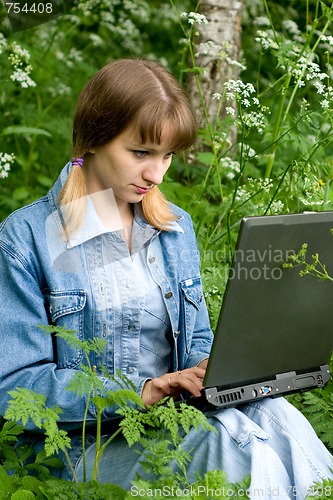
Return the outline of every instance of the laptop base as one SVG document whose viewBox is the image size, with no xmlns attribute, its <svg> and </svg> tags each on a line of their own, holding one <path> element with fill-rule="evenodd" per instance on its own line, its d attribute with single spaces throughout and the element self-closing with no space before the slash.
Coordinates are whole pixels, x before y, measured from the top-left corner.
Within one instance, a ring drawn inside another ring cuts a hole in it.
<svg viewBox="0 0 333 500">
<path fill-rule="evenodd" d="M 264 382 L 250 384 L 235 388 L 229 389 L 220 389 L 217 387 L 204 388 L 202 391 L 203 399 L 209 404 L 207 409 L 220 408 L 226 408 L 262 399 L 268 396 L 275 397 L 286 394 L 314 389 L 323 387 L 330 379 L 330 373 L 328 365 L 323 365 L 317 370 L 306 373 L 299 374 L 292 372 L 276 375 L 276 379 L 271 379 Z"/>
</svg>

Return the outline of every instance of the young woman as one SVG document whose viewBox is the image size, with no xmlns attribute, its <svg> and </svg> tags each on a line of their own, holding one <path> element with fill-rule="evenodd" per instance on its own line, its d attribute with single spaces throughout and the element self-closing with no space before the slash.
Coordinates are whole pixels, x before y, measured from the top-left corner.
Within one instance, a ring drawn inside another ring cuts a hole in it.
<svg viewBox="0 0 333 500">
<path fill-rule="evenodd" d="M 83 418 L 86 399 L 65 390 L 83 360 L 81 352 L 58 338 L 45 335 L 39 328 L 39 324 L 63 326 L 74 331 L 81 339 L 103 338 L 106 342 L 104 353 L 90 356 L 106 389 L 115 390 L 115 384 L 103 376 L 102 367 L 112 374 L 119 369 L 131 379 L 146 404 L 150 405 L 168 395 L 174 396 L 186 391 L 196 396 L 200 394 L 212 340 L 207 311 L 201 286 L 197 246 L 189 214 L 165 201 L 158 187 L 170 165 L 173 154 L 192 146 L 196 133 L 195 121 L 189 102 L 176 80 L 161 66 L 150 61 L 129 59 L 116 61 L 101 69 L 88 83 L 80 95 L 74 119 L 73 142 L 73 160 L 66 165 L 47 196 L 13 213 L 0 227 L 0 347 L 2 351 L 0 369 L 0 410 L 4 415 L 8 401 L 8 391 L 20 386 L 45 394 L 49 406 L 61 406 L 61 424 L 68 429 L 78 428 Z M 281 398 L 219 411 L 208 416 L 218 434 L 193 431 L 186 437 L 184 446 L 192 450 L 193 458 L 188 470 L 190 480 L 210 469 L 225 469 L 230 481 L 239 481 L 250 472 L 252 492 L 261 491 L 263 498 L 270 498 L 273 491 L 279 491 L 279 498 L 304 498 L 306 489 L 314 482 L 331 476 L 332 458 L 302 415 Z M 136 471 L 140 470 L 139 457 L 120 437 L 104 454 L 100 467 L 100 481 L 118 483 L 128 489 Z M 77 473 L 82 479 L 81 446 L 74 441 L 72 453 Z M 87 451 L 87 464 L 91 463 L 95 445 L 91 441 Z M 95 408 L 90 404 L 88 419 L 92 423 L 96 417 Z M 115 408 L 108 408 L 103 415 L 106 419 L 114 415 Z"/>
</svg>

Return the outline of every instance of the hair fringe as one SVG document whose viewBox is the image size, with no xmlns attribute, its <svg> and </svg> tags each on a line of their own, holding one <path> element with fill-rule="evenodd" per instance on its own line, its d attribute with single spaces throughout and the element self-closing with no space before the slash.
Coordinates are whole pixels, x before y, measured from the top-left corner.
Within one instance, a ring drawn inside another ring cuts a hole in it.
<svg viewBox="0 0 333 500">
<path fill-rule="evenodd" d="M 158 229 L 166 231 L 170 231 L 171 229 L 170 224 L 173 222 L 178 220 L 178 218 L 173 212 L 168 201 L 156 185 L 143 197 L 141 204 L 144 217 L 149 224 Z"/>
<path fill-rule="evenodd" d="M 72 165 L 72 168 L 64 185 L 59 195 L 59 200 L 63 218 L 64 226 L 63 236 L 68 241 L 69 236 L 76 232 L 81 225 L 85 214 L 87 202 L 87 194 L 84 176 L 81 167 L 77 165 Z"/>
</svg>

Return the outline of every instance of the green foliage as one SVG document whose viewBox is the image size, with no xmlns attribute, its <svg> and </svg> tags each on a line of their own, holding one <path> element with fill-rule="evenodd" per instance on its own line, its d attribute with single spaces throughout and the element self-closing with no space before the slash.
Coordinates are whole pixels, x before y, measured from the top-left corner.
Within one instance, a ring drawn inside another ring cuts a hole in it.
<svg viewBox="0 0 333 500">
<path fill-rule="evenodd" d="M 143 474 L 134 483 L 146 488 L 169 486 L 176 489 L 189 487 L 186 476 L 186 467 L 192 456 L 181 447 L 185 435 L 193 428 L 210 432 L 215 430 L 208 422 L 204 414 L 198 410 L 183 403 L 177 404 L 170 398 L 151 406 L 145 407 L 141 398 L 135 391 L 131 381 L 119 372 L 110 378 L 116 382 L 119 388 L 115 391 L 104 391 L 94 366 L 90 365 L 89 354 L 99 352 L 102 347 L 100 343 L 79 340 L 73 331 L 51 327 L 43 327 L 44 333 L 59 335 L 68 342 L 83 351 L 86 358 L 86 365 L 82 365 L 70 384 L 69 389 L 79 395 L 93 393 L 88 399 L 87 408 L 91 401 L 97 409 L 96 436 L 96 456 L 91 480 L 80 483 L 77 479 L 67 451 L 71 447 L 69 434 L 59 428 L 58 423 L 61 412 L 59 408 L 47 408 L 45 395 L 20 387 L 10 393 L 11 399 L 8 405 L 0 435 L 0 455 L 2 462 L 0 469 L 0 498 L 19 498 L 58 499 L 94 499 L 127 498 L 127 493 L 121 488 L 112 484 L 101 485 L 96 479 L 99 463 L 104 451 L 121 431 L 129 446 L 136 444 L 141 447 L 141 462 Z M 45 436 L 44 450 L 36 454 L 31 446 L 18 444 L 18 437 L 31 419 L 38 428 L 43 429 Z M 118 407 L 117 413 L 122 416 L 118 429 L 101 444 L 101 417 L 104 409 L 111 406 Z M 50 470 L 60 467 L 61 463 L 54 455 L 63 450 L 76 483 L 51 478 Z M 82 444 L 84 442 L 86 420 L 83 416 Z M 198 482 L 209 485 L 210 474 Z M 13 422 L 22 421 L 23 426 Z M 211 471 L 212 479 L 217 478 Z M 224 483 L 229 485 L 224 478 Z"/>
<path fill-rule="evenodd" d="M 196 231 L 202 260 L 202 276 L 213 329 L 216 325 L 241 218 L 248 216 L 331 209 L 333 196 L 331 182 L 333 172 L 332 123 L 333 100 L 331 78 L 332 37 L 331 6 L 305 0 L 292 6 L 286 1 L 281 6 L 273 1 L 259 0 L 255 2 L 246 2 L 243 19 L 243 60 L 229 62 L 240 67 L 241 78 L 216 82 L 216 92 L 209 98 L 218 102 L 216 117 L 212 120 L 206 119 L 205 127 L 200 131 L 200 147 L 194 148 L 186 164 L 178 157 L 162 189 L 170 199 L 191 213 Z M 172 3 L 179 14 L 179 20 L 184 39 L 182 74 L 195 73 L 198 92 L 201 97 L 202 115 L 207 118 L 208 114 L 202 92 L 204 73 L 200 65 L 196 24 L 204 22 L 193 14 L 182 16 L 176 1 Z M 226 48 L 222 46 L 216 48 L 221 64 L 226 57 Z"/>
<path fill-rule="evenodd" d="M 219 101 L 219 110 L 213 123 L 208 122 L 199 134 L 204 148 L 192 150 L 190 158 L 177 157 L 162 187 L 167 198 L 191 212 L 202 257 L 202 276 L 213 329 L 216 323 L 242 216 L 331 209 L 333 197 L 331 182 L 333 171 L 333 95 L 331 83 L 332 29 L 332 4 L 315 0 L 290 1 L 252 0 L 246 2 L 243 19 L 243 54 L 241 79 L 219 83 L 213 98 Z M 200 91 L 204 71 L 196 57 L 197 38 L 195 15 L 179 16 L 184 11 L 197 11 L 196 0 L 173 1 L 174 10 L 168 2 L 138 0 L 82 0 L 69 13 L 41 26 L 12 34 L 0 1 L 0 56 L 1 60 L 0 91 L 0 220 L 15 209 L 41 196 L 51 187 L 60 169 L 71 157 L 71 117 L 76 99 L 83 84 L 103 64 L 116 57 L 141 56 L 156 58 L 179 74 L 182 81 L 189 75 L 194 75 Z M 172 400 L 163 407 L 157 405 L 142 413 L 143 403 L 127 380 L 119 374 L 114 379 L 119 385 L 119 391 L 107 394 L 90 361 L 89 354 L 103 349 L 103 342 L 81 342 L 73 333 L 58 328 L 48 332 L 59 336 L 85 353 L 85 362 L 68 388 L 79 396 L 88 395 L 88 402 L 96 405 L 99 424 L 106 406 L 118 406 L 123 417 L 121 429 L 130 444 L 141 443 L 146 463 L 145 468 L 156 473 L 154 484 L 141 478 L 135 484 L 148 490 L 153 485 L 178 487 L 184 479 L 188 456 L 181 451 L 179 433 L 188 432 L 191 426 L 206 425 L 192 409 L 172 407 Z M 91 498 L 125 498 L 127 493 L 113 485 L 100 485 L 95 481 L 73 484 L 50 477 L 49 469 L 59 465 L 51 455 L 60 448 L 66 450 L 70 444 L 65 433 L 58 432 L 59 408 L 47 409 L 44 397 L 17 387 L 6 416 L 27 423 L 31 419 L 47 434 L 46 450 L 35 456 L 31 448 L 18 446 L 17 437 L 23 428 L 12 422 L 5 422 L 0 432 L 0 498 L 80 499 Z M 332 383 L 324 389 L 294 396 L 292 400 L 307 416 L 324 442 L 332 449 Z M 323 272 L 318 255 L 310 263 L 303 251 L 292 264 L 299 265 L 303 273 Z M 221 472 L 211 471 L 196 483 L 231 487 Z M 170 474 L 170 459 L 178 462 L 181 473 L 177 476 Z M 108 442 L 97 446 L 95 478 L 99 459 Z M 323 488 L 316 498 L 331 498 Z M 223 47 L 219 56 L 221 61 L 227 56 Z"/>
<path fill-rule="evenodd" d="M 0 203 L 0 220 L 17 208 L 32 201 L 41 196 L 51 187 L 60 170 L 71 157 L 71 140 L 72 116 L 76 99 L 84 84 L 101 66 L 116 58 L 147 55 L 175 68 L 177 61 L 177 49 L 180 32 L 175 15 L 166 2 L 161 5 L 160 1 L 130 0 L 81 0 L 69 12 L 49 22 L 21 32 L 12 33 L 5 13 L 4 4 L 0 2 L 0 57 L 1 61 L 0 90 L 0 177 L 1 184 Z M 1 154 L 14 155 L 10 163 Z M 167 51 L 168 58 L 163 57 Z"/>
<path fill-rule="evenodd" d="M 310 263 L 307 259 L 307 243 L 303 243 L 301 248 L 297 254 L 292 254 L 288 256 L 288 262 L 283 263 L 283 268 L 292 269 L 290 268 L 300 267 L 299 276 L 301 277 L 309 275 L 313 276 L 321 280 L 328 280 L 333 281 L 333 278 L 329 274 L 326 268 L 326 265 L 320 261 L 319 254 L 317 253 L 311 255 L 311 259 Z"/>
<path fill-rule="evenodd" d="M 204 414 L 193 407 L 181 403 L 176 406 L 172 398 L 167 399 L 169 400 L 164 400 L 152 406 L 147 406 L 144 411 L 129 407 L 124 406 L 117 412 L 126 418 L 119 423 L 130 446 L 139 441 L 141 436 L 147 425 L 153 429 L 163 427 L 169 433 L 171 441 L 174 445 L 178 445 L 180 441 L 179 428 L 181 427 L 187 434 L 192 426 L 198 430 L 200 426 L 205 430 L 215 431 L 208 423 Z"/>
<path fill-rule="evenodd" d="M 185 500 L 191 499 L 208 500 L 212 500 L 232 498 L 249 498 L 248 494 L 248 489 L 250 482 L 249 476 L 241 482 L 231 484 L 227 479 L 224 471 L 208 471 L 202 478 L 198 478 L 198 480 L 190 485 L 179 485 L 174 476 L 169 476 L 169 480 L 157 481 L 146 481 L 142 479 L 138 479 L 134 481 L 131 490 L 125 498 L 128 500 L 134 496 L 139 496 L 144 499 L 157 498 L 174 497 Z"/>
<path fill-rule="evenodd" d="M 332 500 L 333 496 L 333 480 L 328 479 L 324 479 L 321 483 L 319 482 L 315 483 L 311 488 L 309 493 L 307 497 L 305 498 L 310 499 L 331 500 Z"/>
<path fill-rule="evenodd" d="M 126 498 L 127 493 L 121 488 L 116 485 L 108 484 L 102 485 L 96 481 L 90 481 L 87 483 L 74 484 L 70 482 L 54 478 L 49 478 L 43 481 L 38 480 L 34 477 L 28 476 L 22 478 L 7 475 L 4 468 L 0 465 L 0 500 L 28 500 L 32 499 L 43 500 L 119 500 Z"/>
</svg>

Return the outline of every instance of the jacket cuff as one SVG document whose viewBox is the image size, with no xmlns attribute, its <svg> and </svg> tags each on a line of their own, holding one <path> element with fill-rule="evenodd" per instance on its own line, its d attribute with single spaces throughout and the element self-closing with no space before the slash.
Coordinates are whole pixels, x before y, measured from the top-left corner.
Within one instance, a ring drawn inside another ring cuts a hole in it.
<svg viewBox="0 0 333 500">
<path fill-rule="evenodd" d="M 196 366 L 202 361 L 208 358 L 210 356 L 206 354 L 201 352 L 201 353 L 198 352 L 196 353 L 191 354 L 187 360 L 185 368 L 190 368 Z"/>
<path fill-rule="evenodd" d="M 208 358 L 210 357 L 206 356 L 200 360 L 196 365 L 197 367 L 202 361 L 206 360 L 210 359 Z"/>
</svg>

